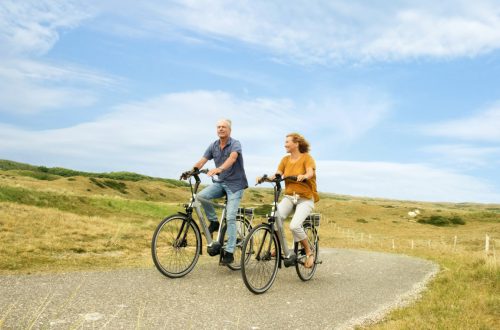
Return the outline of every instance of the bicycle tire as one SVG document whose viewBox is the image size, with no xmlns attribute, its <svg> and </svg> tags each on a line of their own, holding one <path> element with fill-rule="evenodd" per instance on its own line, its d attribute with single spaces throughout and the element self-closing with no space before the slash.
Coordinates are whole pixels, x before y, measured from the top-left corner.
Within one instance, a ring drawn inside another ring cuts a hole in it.
<svg viewBox="0 0 500 330">
<path fill-rule="evenodd" d="M 311 279 L 314 275 L 318 266 L 317 263 L 319 251 L 319 241 L 316 229 L 312 227 L 312 225 L 307 222 L 304 226 L 304 230 L 308 238 L 309 244 L 312 249 L 314 249 L 314 258 L 315 262 L 311 268 L 306 268 L 304 265 L 307 256 L 305 254 L 304 248 L 299 248 L 300 243 L 296 242 L 294 245 L 294 250 L 297 256 L 297 262 L 295 266 L 297 274 L 302 281 L 307 281 Z"/>
<path fill-rule="evenodd" d="M 198 260 L 201 252 L 201 236 L 198 228 L 193 220 L 184 215 L 176 214 L 163 219 L 157 227 L 153 235 L 151 246 L 152 258 L 157 269 L 164 275 L 171 278 L 177 278 L 182 277 L 191 272 Z M 181 229 L 184 229 L 181 237 L 178 237 Z"/>
<path fill-rule="evenodd" d="M 236 271 L 241 269 L 241 265 L 240 261 L 242 253 L 242 248 L 246 235 L 250 232 L 252 228 L 250 222 L 245 218 L 241 216 L 237 216 L 236 221 L 236 227 L 237 233 L 236 244 L 235 249 L 233 253 L 235 262 L 231 263 L 226 266 L 231 269 Z M 224 226 L 221 230 L 222 250 L 224 248 L 227 242 L 226 234 L 227 226 L 226 222 L 224 222 Z"/>
<path fill-rule="evenodd" d="M 261 294 L 267 291 L 275 281 L 278 270 L 279 262 L 279 246 L 277 237 L 275 234 L 271 236 L 271 227 L 267 224 L 260 224 L 252 229 L 245 239 L 243 246 L 241 260 L 242 277 L 245 284 L 248 289 L 255 294 Z M 273 257 L 271 251 L 277 251 Z"/>
</svg>

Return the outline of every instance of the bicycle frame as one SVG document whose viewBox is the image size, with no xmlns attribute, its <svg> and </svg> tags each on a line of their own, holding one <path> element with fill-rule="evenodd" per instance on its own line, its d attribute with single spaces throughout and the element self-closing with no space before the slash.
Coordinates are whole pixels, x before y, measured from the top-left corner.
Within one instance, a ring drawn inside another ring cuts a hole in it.
<svg viewBox="0 0 500 330">
<path fill-rule="evenodd" d="M 280 261 L 284 258 L 286 259 L 291 257 L 292 253 L 288 247 L 288 243 L 285 237 L 284 233 L 283 224 L 283 220 L 281 216 L 278 211 L 278 201 L 281 194 L 281 182 L 285 180 L 286 178 L 277 177 L 275 180 L 267 180 L 270 182 L 274 183 L 274 195 L 273 208 L 271 214 L 268 218 L 268 223 L 271 228 L 271 235 L 277 234 L 278 240 L 280 247 Z M 281 267 L 281 261 L 280 264 Z"/>
<path fill-rule="evenodd" d="M 200 224 L 202 228 L 202 232 L 205 237 L 207 241 L 207 246 L 211 247 L 214 242 L 218 242 L 220 238 L 220 233 L 223 226 L 222 225 L 226 218 L 227 196 L 223 204 L 219 204 L 203 198 L 197 197 L 197 192 L 199 188 L 201 181 L 198 174 L 193 174 L 195 181 L 194 188 L 190 177 L 189 182 L 191 190 L 191 198 L 189 203 L 184 205 L 188 218 L 194 221 L 192 214 L 194 209 Z M 201 201 L 209 203 L 218 208 L 223 208 L 222 213 L 219 221 L 221 225 L 218 230 L 217 238 L 214 240 L 211 235 L 207 224 L 208 220 L 204 215 L 201 209 Z M 208 170 L 200 170 L 199 173 L 207 173 Z M 183 232 L 182 227 L 180 232 Z"/>
</svg>

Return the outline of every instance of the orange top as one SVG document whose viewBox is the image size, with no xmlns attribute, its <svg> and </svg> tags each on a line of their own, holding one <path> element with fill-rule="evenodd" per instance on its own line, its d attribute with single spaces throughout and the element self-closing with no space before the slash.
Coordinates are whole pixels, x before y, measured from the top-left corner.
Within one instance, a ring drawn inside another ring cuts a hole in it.
<svg viewBox="0 0 500 330">
<path fill-rule="evenodd" d="M 315 161 L 309 153 L 303 153 L 298 160 L 291 160 L 290 155 L 283 157 L 278 167 L 279 172 L 283 173 L 283 176 L 293 176 L 304 175 L 308 167 L 313 168 L 313 177 L 303 182 L 299 182 L 288 180 L 285 181 L 285 194 L 292 195 L 295 193 L 301 197 L 309 199 L 314 198 L 315 202 L 319 201 L 319 197 L 316 186 L 316 168 Z"/>
</svg>

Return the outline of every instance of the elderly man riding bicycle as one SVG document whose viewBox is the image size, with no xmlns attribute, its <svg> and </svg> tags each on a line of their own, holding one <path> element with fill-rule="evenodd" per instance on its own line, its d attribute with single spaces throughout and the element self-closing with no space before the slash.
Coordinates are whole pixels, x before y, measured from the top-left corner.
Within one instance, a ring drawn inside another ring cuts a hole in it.
<svg viewBox="0 0 500 330">
<path fill-rule="evenodd" d="M 219 139 L 210 144 L 206 150 L 203 156 L 194 166 L 196 168 L 202 168 L 206 162 L 213 159 L 217 167 L 206 173 L 210 176 L 218 175 L 218 180 L 198 193 L 198 197 L 205 211 L 207 217 L 210 221 L 209 229 L 211 234 L 219 229 L 219 225 L 215 211 L 213 206 L 205 201 L 227 195 L 227 212 L 226 217 L 227 221 L 228 241 L 220 263 L 225 264 L 231 264 L 234 260 L 233 254 L 236 244 L 236 226 L 235 222 L 238 209 L 244 190 L 248 187 L 248 183 L 244 169 L 242 150 L 240 142 L 231 137 L 231 122 L 228 118 L 217 121 L 217 134 Z"/>
</svg>

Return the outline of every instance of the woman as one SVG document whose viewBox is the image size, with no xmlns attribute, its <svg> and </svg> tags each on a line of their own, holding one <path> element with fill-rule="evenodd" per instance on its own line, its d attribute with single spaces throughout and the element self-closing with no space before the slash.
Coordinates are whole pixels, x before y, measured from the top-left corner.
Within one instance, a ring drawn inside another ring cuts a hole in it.
<svg viewBox="0 0 500 330">
<path fill-rule="evenodd" d="M 307 236 L 302 225 L 304 221 L 314 208 L 314 203 L 320 200 L 316 188 L 315 160 L 309 155 L 309 144 L 302 135 L 295 133 L 286 135 L 285 148 L 289 155 L 283 157 L 274 176 L 270 177 L 271 181 L 278 174 L 285 177 L 292 176 L 297 176 L 297 181 L 285 180 L 285 193 L 284 197 L 278 205 L 278 211 L 282 219 L 286 219 L 295 206 L 295 211 L 290 224 L 290 229 L 293 235 L 294 242 L 300 242 L 304 248 L 307 256 L 304 266 L 310 269 L 314 264 L 314 254 L 308 242 Z"/>
</svg>

